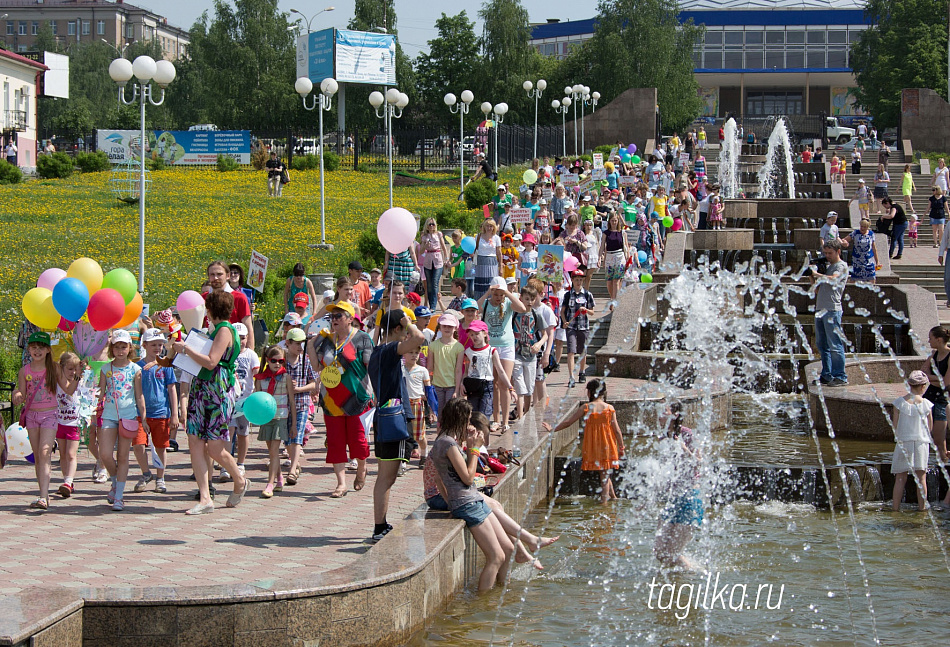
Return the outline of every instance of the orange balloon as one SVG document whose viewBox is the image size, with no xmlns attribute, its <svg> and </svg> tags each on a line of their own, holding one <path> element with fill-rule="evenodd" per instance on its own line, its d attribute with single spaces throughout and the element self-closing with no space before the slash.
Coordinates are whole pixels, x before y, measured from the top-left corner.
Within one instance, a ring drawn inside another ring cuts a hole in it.
<svg viewBox="0 0 950 647">
<path fill-rule="evenodd" d="M 143 308 L 143 299 L 140 293 L 136 293 L 134 297 L 126 307 L 122 319 L 113 328 L 124 328 L 135 322 L 141 315 Z"/>
</svg>

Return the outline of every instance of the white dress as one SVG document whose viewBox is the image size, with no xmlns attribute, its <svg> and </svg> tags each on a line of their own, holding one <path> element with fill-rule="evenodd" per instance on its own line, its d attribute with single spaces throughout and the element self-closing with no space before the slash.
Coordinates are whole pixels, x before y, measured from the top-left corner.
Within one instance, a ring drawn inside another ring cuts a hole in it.
<svg viewBox="0 0 950 647">
<path fill-rule="evenodd" d="M 933 407 L 933 403 L 928 400 L 923 400 L 920 404 L 915 404 L 902 397 L 894 400 L 893 405 L 899 413 L 898 422 L 895 432 L 897 442 L 892 459 L 891 473 L 896 474 L 927 469 L 929 458 L 929 447 L 931 436 L 927 418 Z"/>
</svg>

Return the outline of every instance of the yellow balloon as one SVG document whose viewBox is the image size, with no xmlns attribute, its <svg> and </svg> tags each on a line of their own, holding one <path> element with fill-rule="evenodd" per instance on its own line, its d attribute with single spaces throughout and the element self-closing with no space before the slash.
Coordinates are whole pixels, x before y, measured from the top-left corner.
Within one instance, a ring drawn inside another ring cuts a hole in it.
<svg viewBox="0 0 950 647">
<path fill-rule="evenodd" d="M 86 285 L 91 295 L 101 288 L 103 280 L 103 273 L 99 264 L 91 258 L 83 257 L 74 261 L 69 267 L 67 271 L 67 277 L 78 279 Z"/>
<path fill-rule="evenodd" d="M 22 302 L 22 309 L 27 319 L 32 323 L 42 329 L 55 329 L 59 324 L 61 317 L 53 305 L 52 298 L 52 293 L 49 289 L 36 287 L 29 290 L 24 296 Z"/>
</svg>

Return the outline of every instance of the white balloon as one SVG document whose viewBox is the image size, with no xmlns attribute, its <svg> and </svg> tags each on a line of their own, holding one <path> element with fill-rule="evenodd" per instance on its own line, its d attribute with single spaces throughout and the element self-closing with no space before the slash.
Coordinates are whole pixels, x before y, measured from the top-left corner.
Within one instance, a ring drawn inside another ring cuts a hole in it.
<svg viewBox="0 0 950 647">
<path fill-rule="evenodd" d="M 27 429 L 15 422 L 11 426 L 6 429 L 5 433 L 8 456 L 11 458 L 24 458 L 33 452 L 29 440 Z"/>
</svg>

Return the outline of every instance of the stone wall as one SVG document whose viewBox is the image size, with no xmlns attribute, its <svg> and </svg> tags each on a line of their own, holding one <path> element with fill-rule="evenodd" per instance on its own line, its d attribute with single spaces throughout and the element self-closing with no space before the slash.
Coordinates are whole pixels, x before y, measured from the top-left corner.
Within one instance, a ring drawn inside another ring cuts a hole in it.
<svg viewBox="0 0 950 647">
<path fill-rule="evenodd" d="M 945 99 L 932 90 L 924 88 L 903 89 L 901 100 L 901 136 L 903 140 L 910 140 L 915 149 L 929 151 L 950 151 L 950 131 L 945 127 L 950 121 L 950 106 Z"/>
<path fill-rule="evenodd" d="M 648 139 L 654 139 L 657 98 L 656 88 L 631 88 L 606 105 L 600 106 L 592 114 L 587 107 L 583 123 L 584 141 L 588 150 L 607 144 L 613 145 L 619 140 L 626 144 L 635 143 L 639 152 L 644 150 Z M 578 147 L 581 141 L 581 126 L 579 116 L 577 122 L 569 121 L 565 125 L 569 151 L 573 150 L 574 130 L 576 123 Z M 567 116 L 573 117 L 573 106 Z"/>
</svg>

